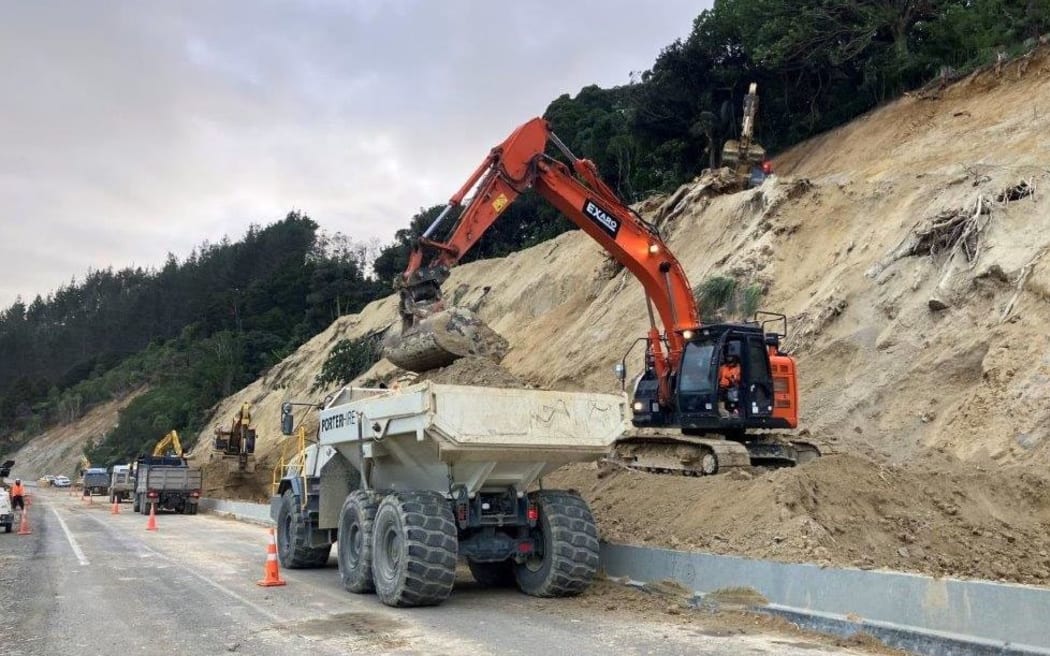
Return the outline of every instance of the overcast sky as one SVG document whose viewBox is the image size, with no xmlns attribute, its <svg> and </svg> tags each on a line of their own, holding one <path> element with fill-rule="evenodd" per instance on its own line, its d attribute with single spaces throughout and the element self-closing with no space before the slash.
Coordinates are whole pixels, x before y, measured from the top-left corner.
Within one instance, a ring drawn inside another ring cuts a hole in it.
<svg viewBox="0 0 1050 656">
<path fill-rule="evenodd" d="M 446 201 L 486 153 L 522 121 L 542 113 L 551 99 L 593 83 L 605 86 L 627 83 L 630 72 L 648 69 L 661 48 L 690 31 L 692 21 L 711 1 L 548 0 L 525 2 L 489 0 L 134 1 L 108 2 L 0 0 L 0 258 L 0 308 L 22 295 L 26 302 L 93 268 L 160 265 L 169 251 L 182 259 L 200 241 L 240 236 L 249 223 L 269 223 L 294 208 L 306 212 L 328 231 L 387 241 L 419 208 Z"/>
</svg>

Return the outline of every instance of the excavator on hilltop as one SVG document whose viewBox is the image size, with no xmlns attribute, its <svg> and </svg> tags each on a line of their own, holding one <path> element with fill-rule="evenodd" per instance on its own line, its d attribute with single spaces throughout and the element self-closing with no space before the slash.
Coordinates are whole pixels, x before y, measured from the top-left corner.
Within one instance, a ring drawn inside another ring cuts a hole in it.
<svg viewBox="0 0 1050 656">
<path fill-rule="evenodd" d="M 741 128 L 739 140 L 731 139 L 724 143 L 721 156 L 722 165 L 730 169 L 737 189 L 746 189 L 760 185 L 765 178 L 772 173 L 772 163 L 767 159 L 765 149 L 753 138 L 759 101 L 757 93 L 757 83 L 751 83 L 748 92 L 743 101 Z"/>
<path fill-rule="evenodd" d="M 816 446 L 783 438 L 769 431 L 798 427 L 798 392 L 795 360 L 779 348 L 787 327 L 786 316 L 760 312 L 752 322 L 703 325 L 693 290 L 684 270 L 655 227 L 630 208 L 599 176 L 594 163 L 576 157 L 540 117 L 519 126 L 505 141 L 494 148 L 414 246 L 406 270 L 396 284 L 400 292 L 401 333 L 389 335 L 384 345 L 385 356 L 398 367 L 418 372 L 446 365 L 477 350 L 482 323 L 469 309 L 446 308 L 440 287 L 458 262 L 517 197 L 532 188 L 593 239 L 642 283 L 650 326 L 646 336 L 642 370 L 634 384 L 631 405 L 635 430 L 619 442 L 609 460 L 625 466 L 653 472 L 700 476 L 752 464 L 795 465 L 819 456 Z M 431 239 L 443 221 L 460 206 L 463 210 L 445 242 Z M 615 371 L 626 388 L 626 354 Z M 568 164 L 545 154 L 550 144 L 568 160 Z M 463 201 L 476 186 L 472 199 Z"/>
</svg>

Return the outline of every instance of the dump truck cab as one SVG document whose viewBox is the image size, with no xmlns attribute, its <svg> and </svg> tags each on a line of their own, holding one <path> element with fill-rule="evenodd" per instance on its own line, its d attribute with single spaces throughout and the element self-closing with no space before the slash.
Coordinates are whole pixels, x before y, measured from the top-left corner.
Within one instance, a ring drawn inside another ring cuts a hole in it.
<svg viewBox="0 0 1050 656">
<path fill-rule="evenodd" d="M 110 481 L 110 498 L 111 502 L 121 502 L 130 498 L 134 487 L 134 479 L 130 465 L 115 465 L 111 468 Z"/>
</svg>

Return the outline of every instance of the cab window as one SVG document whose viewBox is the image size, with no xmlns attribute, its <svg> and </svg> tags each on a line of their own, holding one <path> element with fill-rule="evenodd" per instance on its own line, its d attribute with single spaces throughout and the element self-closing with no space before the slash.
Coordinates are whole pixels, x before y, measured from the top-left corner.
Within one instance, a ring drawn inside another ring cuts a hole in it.
<svg viewBox="0 0 1050 656">
<path fill-rule="evenodd" d="M 714 391 L 714 385 L 711 373 L 711 362 L 714 349 L 714 344 L 703 344 L 689 343 L 686 347 L 680 372 L 679 390 L 684 393 L 701 393 Z"/>
<path fill-rule="evenodd" d="M 751 369 L 751 379 L 756 382 L 768 380 L 771 378 L 766 348 L 761 340 L 752 338 L 748 342 L 749 354 L 749 362 Z"/>
</svg>

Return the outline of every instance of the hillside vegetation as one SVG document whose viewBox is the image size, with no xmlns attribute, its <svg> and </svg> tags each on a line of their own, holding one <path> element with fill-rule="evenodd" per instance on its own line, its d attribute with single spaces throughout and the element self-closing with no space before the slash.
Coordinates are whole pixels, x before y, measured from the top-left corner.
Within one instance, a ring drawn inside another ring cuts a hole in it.
<svg viewBox="0 0 1050 656">
<path fill-rule="evenodd" d="M 17 443 L 49 426 L 74 422 L 98 404 L 125 398 L 134 391 L 148 387 L 123 409 L 119 426 L 85 436 L 90 458 L 102 464 L 126 460 L 173 428 L 190 433 L 199 428 L 212 404 L 254 379 L 340 315 L 360 308 L 379 294 L 380 285 L 365 278 L 362 257 L 345 237 L 325 238 L 310 218 L 294 213 L 268 227 L 251 227 L 240 241 L 205 244 L 181 262 L 172 255 L 161 269 L 98 270 L 28 304 L 17 302 L 0 315 L 0 448 Z"/>
</svg>

